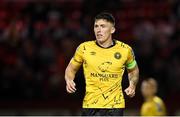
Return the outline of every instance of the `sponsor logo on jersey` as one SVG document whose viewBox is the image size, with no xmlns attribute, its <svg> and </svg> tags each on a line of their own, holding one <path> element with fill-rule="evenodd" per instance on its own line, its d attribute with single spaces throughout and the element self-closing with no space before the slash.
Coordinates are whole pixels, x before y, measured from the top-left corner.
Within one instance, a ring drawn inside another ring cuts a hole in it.
<svg viewBox="0 0 180 117">
<path fill-rule="evenodd" d="M 100 63 L 102 64 L 98 66 L 99 70 L 101 70 L 101 72 L 106 72 L 110 66 L 111 64 L 112 66 L 112 62 L 107 61 L 107 62 Z"/>
</svg>

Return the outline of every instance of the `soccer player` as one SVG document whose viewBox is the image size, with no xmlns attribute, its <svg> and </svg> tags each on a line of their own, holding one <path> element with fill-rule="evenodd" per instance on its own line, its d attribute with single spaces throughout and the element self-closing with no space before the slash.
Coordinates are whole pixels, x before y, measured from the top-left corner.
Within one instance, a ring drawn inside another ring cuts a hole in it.
<svg viewBox="0 0 180 117">
<path fill-rule="evenodd" d="M 128 72 L 129 86 L 125 89 L 125 93 L 130 97 L 135 97 L 135 92 L 136 86 L 138 82 L 139 76 L 139 71 L 132 48 L 128 45 L 124 43 L 114 39 L 112 39 L 112 35 L 115 31 L 115 21 L 113 16 L 109 13 L 99 13 L 95 18 L 94 27 L 94 31 L 96 40 L 84 42 L 85 43 L 80 44 L 71 60 L 66 69 L 65 73 L 66 89 L 68 93 L 73 93 L 76 91 L 75 84 L 74 80 L 76 72 L 77 72 L 81 65 L 83 65 L 86 87 L 86 91 L 83 103 L 82 115 L 94 116 L 98 115 L 101 116 L 112 116 L 110 115 L 118 116 L 123 115 L 123 111 L 125 107 L 125 102 L 123 94 L 122 89 L 121 83 L 123 74 L 126 67 Z"/>
<path fill-rule="evenodd" d="M 145 100 L 145 101 L 142 106 L 141 109 L 141 116 L 165 116 L 166 114 L 166 110 L 165 105 L 161 98 L 157 96 L 156 97 L 157 89 L 157 84 L 156 80 L 152 79 L 154 78 L 150 78 L 146 80 L 145 79 L 142 83 L 141 90 L 143 96 Z"/>
</svg>

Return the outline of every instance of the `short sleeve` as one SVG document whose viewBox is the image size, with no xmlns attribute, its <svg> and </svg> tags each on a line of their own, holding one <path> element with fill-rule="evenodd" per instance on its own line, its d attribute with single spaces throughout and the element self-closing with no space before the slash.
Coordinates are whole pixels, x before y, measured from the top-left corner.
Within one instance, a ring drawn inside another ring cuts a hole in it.
<svg viewBox="0 0 180 117">
<path fill-rule="evenodd" d="M 81 44 L 77 47 L 77 48 L 74 55 L 71 60 L 70 62 L 73 64 L 77 65 L 81 65 L 83 62 L 83 52 L 84 54 L 83 49 L 84 47 L 83 46 L 85 45 Z"/>
<path fill-rule="evenodd" d="M 134 53 L 131 47 L 128 47 L 128 53 L 127 57 L 126 66 L 127 69 L 131 69 L 135 67 L 137 63 L 136 62 Z"/>
</svg>

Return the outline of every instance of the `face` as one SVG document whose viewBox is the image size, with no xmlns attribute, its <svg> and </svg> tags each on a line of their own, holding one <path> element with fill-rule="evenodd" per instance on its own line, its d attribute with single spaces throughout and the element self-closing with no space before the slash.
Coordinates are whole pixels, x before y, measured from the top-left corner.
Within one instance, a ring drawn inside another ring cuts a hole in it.
<svg viewBox="0 0 180 117">
<path fill-rule="evenodd" d="M 106 42 L 109 38 L 110 40 L 112 35 L 115 31 L 115 29 L 112 23 L 111 23 L 106 20 L 103 19 L 99 19 L 95 21 L 94 27 L 94 31 L 96 38 L 97 41 L 101 43 Z"/>
<path fill-rule="evenodd" d="M 154 95 L 154 89 L 151 84 L 150 85 L 147 81 L 143 81 L 145 82 L 142 82 L 141 88 L 141 92 L 143 96 L 143 97 L 148 98 L 146 97 L 150 97 Z"/>
</svg>

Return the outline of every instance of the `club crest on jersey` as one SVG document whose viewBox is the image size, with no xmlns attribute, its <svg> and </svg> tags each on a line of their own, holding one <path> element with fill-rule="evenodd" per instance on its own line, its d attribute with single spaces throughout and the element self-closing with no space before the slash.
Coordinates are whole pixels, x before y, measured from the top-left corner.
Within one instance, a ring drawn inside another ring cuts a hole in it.
<svg viewBox="0 0 180 117">
<path fill-rule="evenodd" d="M 121 54 L 118 52 L 117 51 L 114 55 L 114 56 L 116 59 L 120 59 L 121 58 Z"/>
</svg>

